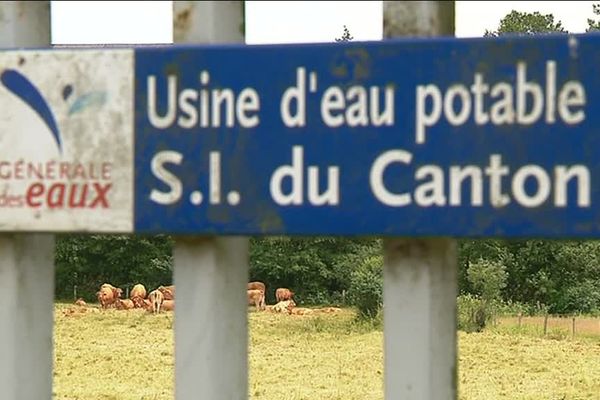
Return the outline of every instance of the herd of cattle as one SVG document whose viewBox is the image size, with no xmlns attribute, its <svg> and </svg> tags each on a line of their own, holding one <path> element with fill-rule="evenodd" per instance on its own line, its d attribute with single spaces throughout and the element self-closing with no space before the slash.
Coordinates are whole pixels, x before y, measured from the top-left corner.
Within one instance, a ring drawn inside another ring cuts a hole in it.
<svg viewBox="0 0 600 400">
<path fill-rule="evenodd" d="M 175 286 L 160 286 L 156 289 L 148 293 L 142 284 L 136 284 L 132 289 L 129 295 L 129 299 L 122 299 L 123 290 L 105 282 L 100 288 L 96 295 L 102 309 L 114 308 L 118 310 L 128 310 L 138 308 L 154 313 L 158 313 L 162 311 L 173 311 L 175 306 Z M 298 315 L 306 315 L 315 312 L 321 312 L 330 313 L 340 311 L 340 308 L 329 307 L 319 309 L 297 308 L 294 299 L 294 292 L 286 288 L 279 288 L 275 291 L 276 305 L 266 305 L 266 285 L 261 282 L 249 282 L 247 290 L 248 305 L 253 305 L 257 310 Z M 83 307 L 87 305 L 82 298 L 76 300 L 75 304 Z"/>
<path fill-rule="evenodd" d="M 279 313 L 285 313 L 295 315 L 307 315 L 316 312 L 321 312 L 330 313 L 340 311 L 341 309 L 333 307 L 327 307 L 319 309 L 313 309 L 296 307 L 295 301 L 293 300 L 294 292 L 286 288 L 277 288 L 275 292 L 276 305 L 266 305 L 265 296 L 266 298 L 266 287 L 264 282 L 248 282 L 247 292 L 248 304 L 255 306 L 256 310 L 261 310 Z"/>
<path fill-rule="evenodd" d="M 127 310 L 137 308 L 145 309 L 154 313 L 159 313 L 161 310 L 170 311 L 174 310 L 175 304 L 175 289 L 174 285 L 168 286 L 160 286 L 156 289 L 148 293 L 142 284 L 137 284 L 132 288 L 129 299 L 122 299 L 122 289 L 115 287 L 111 284 L 105 283 L 100 288 L 96 295 L 102 309 L 113 308 L 120 310 Z M 78 301 L 84 301 L 80 299 Z"/>
</svg>

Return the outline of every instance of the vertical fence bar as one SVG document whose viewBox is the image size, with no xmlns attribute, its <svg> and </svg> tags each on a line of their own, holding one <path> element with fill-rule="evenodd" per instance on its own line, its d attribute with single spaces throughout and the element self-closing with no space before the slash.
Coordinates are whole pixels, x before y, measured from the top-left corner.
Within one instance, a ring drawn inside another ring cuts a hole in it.
<svg viewBox="0 0 600 400">
<path fill-rule="evenodd" d="M 210 43 L 214 44 L 221 43 L 245 43 L 244 18 L 244 1 L 173 1 L 173 29 L 174 43 Z"/>
<path fill-rule="evenodd" d="M 177 303 L 175 311 L 175 326 L 176 400 L 204 399 L 210 400 L 233 399 L 247 399 L 248 370 L 247 365 L 247 317 L 246 294 L 248 241 L 244 238 L 195 238 L 186 239 L 178 238 L 175 247 L 175 282 L 177 293 Z"/>
<path fill-rule="evenodd" d="M 28 235 L 24 234 L 1 234 L 0 239 L 0 290 L 4 301 L 0 309 L 0 385 L 2 392 L 2 399 L 13 400 L 52 399 L 53 335 L 54 263 L 54 239 L 53 235 L 37 234 Z"/>
<path fill-rule="evenodd" d="M 4 48 L 31 47 L 50 47 L 51 43 L 50 18 L 50 1 L 39 1 L 35 2 L 17 1 L 2 1 L 0 4 L 0 47 Z"/>
<path fill-rule="evenodd" d="M 177 304 L 175 312 L 175 393 L 177 400 L 219 400 L 248 399 L 248 339 L 246 293 L 245 289 L 248 277 L 248 238 L 182 237 L 176 239 L 174 255 L 174 281 L 177 288 Z M 173 30 L 175 43 L 231 43 L 244 41 L 244 27 L 243 1 L 173 1 Z"/>
<path fill-rule="evenodd" d="M 384 327 L 385 399 L 400 399 L 447 400 L 456 398 L 456 376 L 457 372 L 456 339 L 457 254 L 455 241 L 450 239 L 387 239 L 384 246 Z"/>
<path fill-rule="evenodd" d="M 456 241 L 451 239 L 407 239 L 392 238 L 384 240 L 384 330 L 385 398 L 389 400 L 448 400 L 457 398 L 456 302 L 457 290 L 457 258 Z M 400 36 L 454 35 L 454 2 L 417 1 L 411 2 L 384 1 L 384 38 Z"/>
<path fill-rule="evenodd" d="M 15 234 L 1 233 L 0 238 L 0 292 L 3 300 L 0 309 L 0 398 L 8 400 L 52 399 L 54 268 L 54 236 L 46 234 Z M 30 2 L 11 2 L 0 2 L 0 48 L 33 47 L 50 47 L 50 1 Z"/>
</svg>

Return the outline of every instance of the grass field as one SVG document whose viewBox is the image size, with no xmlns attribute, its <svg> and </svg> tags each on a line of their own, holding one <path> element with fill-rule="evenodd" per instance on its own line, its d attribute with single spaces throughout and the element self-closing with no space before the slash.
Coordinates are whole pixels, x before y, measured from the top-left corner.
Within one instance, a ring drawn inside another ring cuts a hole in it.
<svg viewBox="0 0 600 400">
<path fill-rule="evenodd" d="M 383 399 L 383 332 L 363 324 L 356 324 L 351 310 L 335 314 L 296 316 L 250 312 L 249 395 L 252 400 L 358 400 Z M 55 348 L 54 399 L 66 400 L 173 400 L 173 313 L 165 313 L 156 316 L 139 310 L 125 311 L 108 310 L 99 312 L 65 314 L 70 305 L 57 305 L 55 315 Z M 459 400 L 521 399 L 576 400 L 585 399 L 600 400 L 600 337 L 566 338 L 539 337 L 511 329 L 502 324 L 487 332 L 472 334 L 459 333 Z"/>
</svg>

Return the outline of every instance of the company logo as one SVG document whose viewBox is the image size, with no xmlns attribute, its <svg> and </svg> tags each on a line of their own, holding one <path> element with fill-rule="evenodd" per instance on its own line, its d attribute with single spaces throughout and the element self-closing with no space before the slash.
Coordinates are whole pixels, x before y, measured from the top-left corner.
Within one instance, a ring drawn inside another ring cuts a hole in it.
<svg viewBox="0 0 600 400">
<path fill-rule="evenodd" d="M 52 111 L 49 105 L 35 85 L 22 74 L 14 69 L 5 69 L 0 76 L 0 81 L 8 90 L 27 104 L 30 108 L 36 112 L 45 123 L 55 140 L 59 150 L 62 154 L 62 141 L 59 129 Z M 78 113 L 91 106 L 101 106 L 105 104 L 107 99 L 106 92 L 100 91 L 94 91 L 83 94 L 74 100 L 70 106 L 68 113 L 69 116 Z M 62 89 L 62 100 L 69 101 L 73 92 L 73 86 L 69 84 Z"/>
<path fill-rule="evenodd" d="M 15 70 L 9 69 L 3 71 L 0 76 L 0 80 L 7 89 L 22 100 L 38 114 L 45 123 L 49 129 L 57 143 L 59 149 L 62 153 L 62 144 L 60 134 L 53 114 L 49 106 L 37 88 L 22 74 Z"/>
<path fill-rule="evenodd" d="M 63 138 L 52 109 L 38 88 L 25 75 L 14 69 L 4 69 L 0 74 L 0 82 L 8 91 L 21 100 L 41 118 L 55 142 L 61 155 L 60 159 L 49 158 L 44 161 L 35 161 L 24 159 L 0 159 L 0 181 L 3 185 L 0 191 L 0 208 L 21 208 L 36 209 L 40 208 L 59 209 L 94 208 L 110 208 L 109 193 L 112 187 L 112 163 L 101 160 L 78 162 L 63 159 Z M 67 116 L 70 117 L 92 106 L 102 107 L 106 103 L 107 93 L 102 91 L 90 91 L 74 97 L 73 84 L 66 84 L 61 89 L 61 98 L 69 105 Z"/>
</svg>

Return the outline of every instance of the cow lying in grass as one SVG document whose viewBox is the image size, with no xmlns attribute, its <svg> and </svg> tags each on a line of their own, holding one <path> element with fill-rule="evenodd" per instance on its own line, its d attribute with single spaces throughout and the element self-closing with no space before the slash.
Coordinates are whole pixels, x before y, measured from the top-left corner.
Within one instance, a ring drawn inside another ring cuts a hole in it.
<svg viewBox="0 0 600 400">
<path fill-rule="evenodd" d="M 86 307 L 87 305 L 87 303 L 82 299 L 84 298 L 79 298 L 75 301 L 75 305 L 82 307 Z"/>
<path fill-rule="evenodd" d="M 164 300 L 161 306 L 161 310 L 168 311 L 174 311 L 175 305 L 175 304 L 174 300 Z"/>
<path fill-rule="evenodd" d="M 272 307 L 272 311 L 274 312 L 291 314 L 291 310 L 296 306 L 296 303 L 292 300 L 287 300 L 285 301 L 281 301 L 276 304 Z"/>
<path fill-rule="evenodd" d="M 175 298 L 175 288 L 174 284 L 169 286 L 159 286 L 156 290 L 160 291 L 163 295 L 164 300 L 174 300 Z"/>
<path fill-rule="evenodd" d="M 289 310 L 291 315 L 309 315 L 313 313 L 315 311 L 313 310 L 308 308 L 304 308 L 294 307 Z"/>
<path fill-rule="evenodd" d="M 129 310 L 134 308 L 134 302 L 130 299 L 117 299 L 115 302 L 115 306 L 117 310 Z"/>
</svg>

